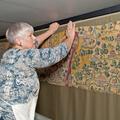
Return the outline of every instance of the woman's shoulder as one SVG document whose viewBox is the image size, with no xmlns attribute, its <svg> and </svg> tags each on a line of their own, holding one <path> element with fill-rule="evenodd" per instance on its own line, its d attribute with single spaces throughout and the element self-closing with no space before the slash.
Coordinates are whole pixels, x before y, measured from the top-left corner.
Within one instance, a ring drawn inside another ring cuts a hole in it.
<svg viewBox="0 0 120 120">
<path fill-rule="evenodd" d="M 3 58 L 9 56 L 14 56 L 18 54 L 16 53 L 20 50 L 13 48 L 7 50 L 6 51 L 3 55 Z"/>
<path fill-rule="evenodd" d="M 1 59 L 1 63 L 10 63 L 15 61 L 15 59 L 17 59 L 19 55 L 19 49 L 11 48 L 12 49 L 8 49 L 3 55 Z"/>
</svg>

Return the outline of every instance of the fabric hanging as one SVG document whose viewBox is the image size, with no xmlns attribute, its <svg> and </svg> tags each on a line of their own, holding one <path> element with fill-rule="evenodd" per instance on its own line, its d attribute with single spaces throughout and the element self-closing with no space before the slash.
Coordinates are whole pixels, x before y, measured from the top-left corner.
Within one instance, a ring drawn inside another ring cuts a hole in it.
<svg viewBox="0 0 120 120">
<path fill-rule="evenodd" d="M 53 84 L 63 86 L 67 85 L 68 86 L 78 87 L 83 88 L 88 90 L 92 90 L 111 93 L 120 94 L 120 42 L 120 18 L 117 19 L 119 20 L 111 21 L 110 16 L 109 18 L 109 22 L 99 24 L 87 25 L 79 26 L 78 24 L 76 27 L 76 32 L 78 35 L 76 47 L 74 49 L 72 48 L 69 54 L 67 58 L 62 61 L 54 66 L 50 67 L 51 68 L 44 69 L 44 73 L 39 73 L 43 80 L 47 81 L 51 84 Z M 62 30 L 54 35 L 50 38 L 48 40 L 42 47 L 51 47 L 55 46 L 61 42 L 65 35 L 65 30 Z M 71 58 L 69 57 L 72 56 Z"/>
</svg>

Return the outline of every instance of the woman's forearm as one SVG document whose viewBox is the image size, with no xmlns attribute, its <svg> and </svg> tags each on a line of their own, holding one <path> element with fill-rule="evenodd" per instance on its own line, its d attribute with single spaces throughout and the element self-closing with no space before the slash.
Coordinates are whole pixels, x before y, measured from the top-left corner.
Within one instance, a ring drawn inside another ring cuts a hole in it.
<svg viewBox="0 0 120 120">
<path fill-rule="evenodd" d="M 39 45 L 45 41 L 43 40 L 45 40 L 50 36 L 56 32 L 59 26 L 60 25 L 56 22 L 54 23 L 53 23 L 49 26 L 48 31 L 47 31 L 44 33 L 36 37 L 37 40 Z"/>
<path fill-rule="evenodd" d="M 37 36 L 36 39 L 39 45 L 43 43 L 47 38 L 53 34 L 52 31 L 49 30 L 45 32 L 40 35 Z"/>
</svg>

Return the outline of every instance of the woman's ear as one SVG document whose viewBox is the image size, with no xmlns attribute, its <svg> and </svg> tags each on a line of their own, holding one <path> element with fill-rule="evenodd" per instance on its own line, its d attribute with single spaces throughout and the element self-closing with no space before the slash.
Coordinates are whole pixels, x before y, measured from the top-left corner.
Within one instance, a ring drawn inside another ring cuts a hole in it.
<svg viewBox="0 0 120 120">
<path fill-rule="evenodd" d="M 19 46 L 22 46 L 22 43 L 20 39 L 18 38 L 15 39 L 15 44 Z"/>
</svg>

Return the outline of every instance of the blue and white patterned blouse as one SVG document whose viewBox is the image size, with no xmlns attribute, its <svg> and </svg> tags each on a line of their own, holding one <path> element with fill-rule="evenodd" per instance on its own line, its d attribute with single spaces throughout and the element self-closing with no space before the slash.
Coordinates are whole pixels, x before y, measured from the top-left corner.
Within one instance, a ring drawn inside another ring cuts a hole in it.
<svg viewBox="0 0 120 120">
<path fill-rule="evenodd" d="M 65 43 L 61 43 L 59 46 L 52 48 L 31 49 L 26 49 L 22 50 L 14 48 L 10 49 L 6 52 L 4 54 L 1 60 L 0 69 L 0 120 L 32 120 L 34 119 L 34 115 L 37 97 L 38 97 L 39 87 L 39 83 L 37 74 L 35 70 L 35 68 L 41 68 L 50 66 L 58 62 L 62 59 L 67 55 L 68 51 L 67 47 Z"/>
</svg>

